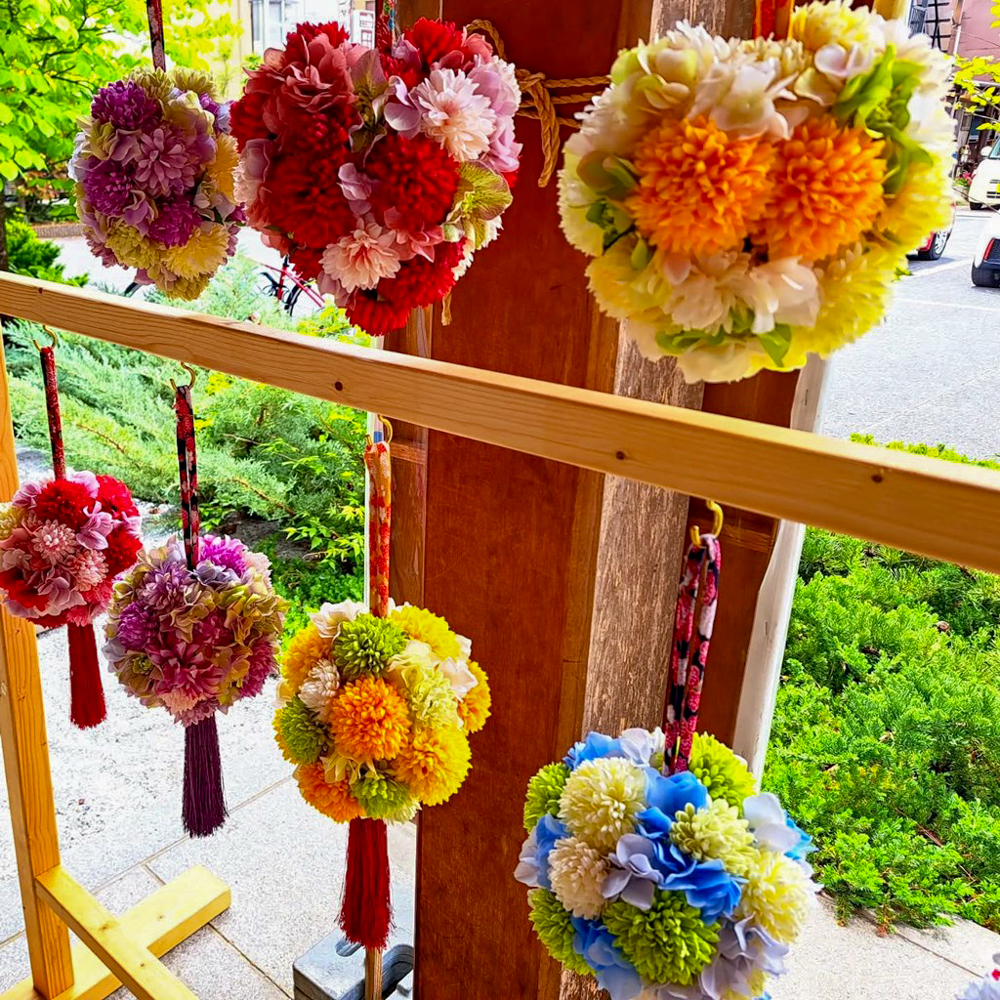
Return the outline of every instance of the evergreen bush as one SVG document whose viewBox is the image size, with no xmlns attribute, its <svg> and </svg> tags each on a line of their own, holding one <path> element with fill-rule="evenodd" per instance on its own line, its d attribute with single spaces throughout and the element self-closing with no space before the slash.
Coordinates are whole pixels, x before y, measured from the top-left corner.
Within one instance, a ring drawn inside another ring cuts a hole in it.
<svg viewBox="0 0 1000 1000">
<path fill-rule="evenodd" d="M 86 276 L 67 279 L 64 275 L 65 266 L 56 262 L 60 253 L 58 245 L 52 241 L 40 239 L 28 223 L 16 217 L 9 217 L 6 221 L 6 233 L 9 270 L 13 273 L 50 281 L 84 286 L 87 282 Z"/>
</svg>

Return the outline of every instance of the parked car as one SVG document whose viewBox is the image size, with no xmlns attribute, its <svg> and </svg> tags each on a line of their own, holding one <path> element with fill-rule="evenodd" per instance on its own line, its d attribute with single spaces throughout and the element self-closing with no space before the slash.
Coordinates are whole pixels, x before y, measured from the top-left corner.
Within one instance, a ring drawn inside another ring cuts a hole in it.
<svg viewBox="0 0 1000 1000">
<path fill-rule="evenodd" d="M 971 278 L 974 285 L 978 286 L 993 287 L 1000 284 L 1000 215 L 992 212 L 982 229 L 976 247 L 971 270 Z"/>
<path fill-rule="evenodd" d="M 950 223 L 946 228 L 930 233 L 924 243 L 910 253 L 908 257 L 924 260 L 938 260 L 944 252 L 954 226 L 955 214 L 955 208 L 953 203 Z"/>
<path fill-rule="evenodd" d="M 977 210 L 990 205 L 1000 205 L 1000 141 L 983 149 L 979 164 L 973 172 L 968 194 L 970 208 Z"/>
</svg>

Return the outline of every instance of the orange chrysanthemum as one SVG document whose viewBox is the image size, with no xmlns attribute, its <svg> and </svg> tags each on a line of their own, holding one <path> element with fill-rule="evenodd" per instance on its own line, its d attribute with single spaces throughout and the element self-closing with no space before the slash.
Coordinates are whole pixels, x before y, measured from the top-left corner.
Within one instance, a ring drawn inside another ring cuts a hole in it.
<svg viewBox="0 0 1000 1000">
<path fill-rule="evenodd" d="M 297 766 L 294 773 L 302 796 L 306 801 L 321 813 L 337 822 L 348 822 L 361 816 L 361 808 L 350 793 L 349 785 L 346 780 L 330 784 L 326 779 L 323 765 L 319 763 Z"/>
<path fill-rule="evenodd" d="M 332 640 L 321 636 L 316 626 L 310 623 L 291 638 L 282 658 L 281 673 L 291 684 L 296 693 L 310 671 L 320 659 L 329 656 L 332 646 Z"/>
<path fill-rule="evenodd" d="M 774 188 L 760 225 L 760 237 L 767 245 L 771 257 L 798 256 L 807 261 L 817 261 L 833 255 L 843 246 L 856 242 L 874 223 L 885 204 L 882 184 L 887 164 L 882 156 L 884 143 L 873 139 L 861 129 L 840 126 L 830 117 L 806 120 L 779 149 L 775 165 Z"/>
<path fill-rule="evenodd" d="M 639 143 L 632 162 L 639 176 L 638 187 L 626 198 L 625 206 L 634 219 L 639 232 L 655 245 L 670 253 L 708 253 L 740 248 L 765 201 L 775 151 L 769 142 L 759 139 L 734 138 L 704 117 L 689 120 L 666 120 Z"/>
<path fill-rule="evenodd" d="M 373 676 L 366 676 L 341 688 L 330 709 L 330 726 L 338 753 L 358 761 L 367 762 L 394 759 L 408 740 L 410 724 L 406 701 L 395 688 L 384 680 Z"/>
<path fill-rule="evenodd" d="M 458 702 L 458 713 L 469 733 L 474 733 L 481 730 L 490 714 L 491 696 L 487 676 L 475 661 L 469 661 L 468 666 L 470 671 L 476 678 L 478 683 Z"/>
<path fill-rule="evenodd" d="M 415 729 L 411 739 L 390 766 L 393 776 L 410 790 L 412 795 L 425 804 L 433 806 L 445 801 L 458 790 L 470 768 L 471 752 L 468 740 L 464 733 L 452 727 L 444 727 L 439 729 L 421 728 Z"/>
</svg>

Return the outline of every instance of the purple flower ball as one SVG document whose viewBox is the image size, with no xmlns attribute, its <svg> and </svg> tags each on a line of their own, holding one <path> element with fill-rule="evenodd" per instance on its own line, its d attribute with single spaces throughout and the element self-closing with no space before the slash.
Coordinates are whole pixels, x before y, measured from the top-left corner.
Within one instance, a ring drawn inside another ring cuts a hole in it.
<svg viewBox="0 0 1000 1000">
<path fill-rule="evenodd" d="M 200 149 L 195 149 L 191 138 L 179 130 L 168 127 L 157 127 L 138 136 L 138 148 L 135 164 L 135 181 L 148 193 L 155 197 L 181 193 L 193 186 L 197 170 L 203 161 Z"/>
<path fill-rule="evenodd" d="M 238 539 L 227 536 L 206 535 L 202 540 L 199 552 L 199 562 L 209 561 L 218 566 L 230 569 L 240 578 L 248 568 L 245 559 L 246 546 Z"/>
<path fill-rule="evenodd" d="M 115 82 L 101 89 L 94 98 L 91 107 L 91 113 L 95 120 L 110 123 L 117 129 L 128 130 L 140 129 L 151 125 L 161 114 L 160 104 L 145 91 L 139 84 L 129 80 Z"/>
<path fill-rule="evenodd" d="M 182 246 L 187 242 L 194 230 L 201 223 L 201 217 L 190 201 L 184 198 L 177 198 L 161 206 L 159 215 L 148 225 L 148 236 L 167 247 Z"/>
<path fill-rule="evenodd" d="M 97 211 L 110 216 L 119 216 L 132 199 L 134 180 L 131 167 L 111 159 L 102 160 L 92 157 L 88 162 L 83 181 L 84 191 L 91 204 Z"/>
</svg>

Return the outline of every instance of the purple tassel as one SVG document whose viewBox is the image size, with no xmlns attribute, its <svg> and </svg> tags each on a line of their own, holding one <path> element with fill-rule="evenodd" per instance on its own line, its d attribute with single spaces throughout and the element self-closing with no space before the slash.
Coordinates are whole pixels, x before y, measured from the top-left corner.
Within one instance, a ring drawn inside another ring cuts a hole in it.
<svg viewBox="0 0 1000 1000">
<path fill-rule="evenodd" d="M 185 728 L 185 751 L 182 825 L 193 838 L 209 836 L 222 826 L 227 816 L 223 788 L 220 751 L 215 713 L 207 718 Z"/>
</svg>

